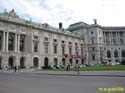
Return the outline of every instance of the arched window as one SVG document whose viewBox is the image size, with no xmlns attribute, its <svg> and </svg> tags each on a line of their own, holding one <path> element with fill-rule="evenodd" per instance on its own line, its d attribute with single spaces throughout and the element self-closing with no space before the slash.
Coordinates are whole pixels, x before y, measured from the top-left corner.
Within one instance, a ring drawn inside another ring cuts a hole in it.
<svg viewBox="0 0 125 93">
<path fill-rule="evenodd" d="M 122 57 L 125 57 L 125 50 L 122 50 Z"/>
<path fill-rule="evenodd" d="M 0 51 L 2 48 L 2 32 L 0 32 Z"/>
<path fill-rule="evenodd" d="M 111 58 L 111 53 L 108 49 L 107 54 L 107 58 Z"/>
<path fill-rule="evenodd" d="M 22 35 L 20 37 L 20 50 L 22 53 L 25 49 L 25 37 L 26 36 Z"/>
<path fill-rule="evenodd" d="M 11 33 L 9 35 L 8 48 L 8 50 L 11 50 L 9 51 L 14 50 L 14 35 L 15 34 Z"/>
<path fill-rule="evenodd" d="M 116 49 L 114 52 L 114 57 L 117 58 L 118 56 L 118 51 Z"/>
</svg>

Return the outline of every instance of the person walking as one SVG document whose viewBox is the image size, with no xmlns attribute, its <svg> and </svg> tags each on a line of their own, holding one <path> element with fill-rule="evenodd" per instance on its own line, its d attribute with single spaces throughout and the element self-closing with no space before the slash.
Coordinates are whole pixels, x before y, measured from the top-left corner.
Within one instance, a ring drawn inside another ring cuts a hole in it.
<svg viewBox="0 0 125 93">
<path fill-rule="evenodd" d="M 17 66 L 14 67 L 14 72 L 18 71 L 17 70 Z"/>
</svg>

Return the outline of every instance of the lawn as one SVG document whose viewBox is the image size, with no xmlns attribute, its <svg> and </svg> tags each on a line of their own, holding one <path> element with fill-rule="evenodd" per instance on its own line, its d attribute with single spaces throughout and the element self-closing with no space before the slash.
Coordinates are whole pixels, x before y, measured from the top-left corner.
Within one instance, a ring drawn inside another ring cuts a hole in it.
<svg viewBox="0 0 125 93">
<path fill-rule="evenodd" d="M 78 70 L 82 71 L 101 71 L 114 70 L 125 70 L 125 65 L 117 65 L 113 66 L 99 66 L 87 67 L 81 68 Z M 49 71 L 66 71 L 66 68 L 62 68 L 60 69 L 49 69 Z M 69 70 L 73 71 L 77 70 L 76 68 L 72 68 Z"/>
</svg>

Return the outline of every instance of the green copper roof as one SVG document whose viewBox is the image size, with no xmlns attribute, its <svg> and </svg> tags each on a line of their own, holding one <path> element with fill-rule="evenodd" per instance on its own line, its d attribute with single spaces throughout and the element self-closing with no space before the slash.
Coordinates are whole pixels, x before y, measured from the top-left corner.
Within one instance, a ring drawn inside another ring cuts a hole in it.
<svg viewBox="0 0 125 93">
<path fill-rule="evenodd" d="M 67 29 L 67 30 L 72 31 L 85 27 L 90 25 L 86 24 L 88 23 L 80 22 L 76 22 L 78 23 L 71 24 Z"/>
</svg>

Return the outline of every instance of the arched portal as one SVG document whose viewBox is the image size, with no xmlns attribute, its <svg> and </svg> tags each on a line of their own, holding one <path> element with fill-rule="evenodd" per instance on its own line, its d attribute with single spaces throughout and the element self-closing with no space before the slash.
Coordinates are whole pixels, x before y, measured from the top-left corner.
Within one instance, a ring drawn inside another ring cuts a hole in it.
<svg viewBox="0 0 125 93">
<path fill-rule="evenodd" d="M 2 59 L 0 55 L 0 69 L 2 69 Z"/>
<path fill-rule="evenodd" d="M 21 69 L 25 68 L 25 59 L 26 58 L 22 57 L 20 59 L 20 67 Z"/>
<path fill-rule="evenodd" d="M 33 60 L 33 66 L 36 68 L 38 68 L 39 64 L 39 60 L 36 56 Z"/>
<path fill-rule="evenodd" d="M 124 65 L 125 65 L 125 60 L 122 60 L 121 64 Z"/>
<path fill-rule="evenodd" d="M 84 59 L 82 57 L 81 62 L 81 64 L 84 64 Z"/>
<path fill-rule="evenodd" d="M 54 58 L 54 66 L 58 67 L 56 66 L 58 66 L 58 59 L 56 58 Z"/>
<path fill-rule="evenodd" d="M 49 59 L 46 57 L 45 56 L 44 63 L 44 68 L 47 69 L 49 68 Z"/>
<path fill-rule="evenodd" d="M 79 62 L 78 58 L 77 60 L 76 58 L 76 64 L 80 63 Z"/>
<path fill-rule="evenodd" d="M 62 58 L 62 65 L 65 66 L 66 65 L 65 60 L 65 58 Z"/>
<path fill-rule="evenodd" d="M 14 57 L 10 56 L 12 57 L 9 57 L 8 64 L 9 68 L 12 69 L 14 68 Z"/>
<path fill-rule="evenodd" d="M 122 57 L 125 57 L 125 50 L 122 50 Z"/>
<path fill-rule="evenodd" d="M 69 61 L 69 62 L 72 67 L 73 63 L 72 58 L 70 58 Z"/>
</svg>

